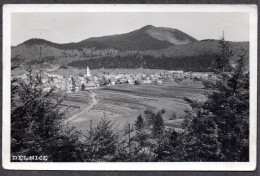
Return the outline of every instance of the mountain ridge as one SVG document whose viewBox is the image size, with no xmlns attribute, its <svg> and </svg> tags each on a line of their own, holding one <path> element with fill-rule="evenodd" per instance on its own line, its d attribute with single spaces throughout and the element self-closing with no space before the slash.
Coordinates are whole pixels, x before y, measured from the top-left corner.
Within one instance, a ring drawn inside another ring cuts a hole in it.
<svg viewBox="0 0 260 176">
<path fill-rule="evenodd" d="M 128 33 L 99 37 L 92 37 L 79 42 L 75 42 L 60 44 L 45 40 L 46 39 L 30 39 L 18 45 L 10 48 L 12 57 L 19 55 L 25 64 L 26 63 L 33 64 L 33 59 L 40 57 L 46 58 L 46 62 L 53 64 L 68 64 L 75 61 L 84 60 L 97 59 L 106 57 L 111 58 L 119 57 L 125 59 L 110 59 L 111 62 L 125 62 L 130 59 L 138 57 L 136 61 L 141 62 L 143 56 L 152 56 L 153 62 L 161 60 L 165 57 L 168 57 L 167 62 L 173 62 L 174 58 L 178 60 L 188 58 L 186 61 L 191 61 L 193 57 L 200 62 L 204 59 L 214 59 L 214 55 L 218 52 L 218 40 L 210 39 L 206 39 L 199 41 L 191 36 L 188 35 L 177 29 L 161 27 L 155 27 L 151 25 L 148 25 Z M 243 48 L 249 51 L 249 42 L 229 42 L 235 54 L 238 53 L 241 48 Z M 234 63 L 236 58 L 232 58 L 230 62 Z M 102 67 L 106 63 L 97 63 Z M 109 59 L 103 59 L 104 62 L 108 63 Z M 150 60 L 146 57 L 146 61 Z M 198 57 L 204 58 L 200 60 Z M 113 64 L 117 66 L 121 64 Z M 207 65 L 209 64 L 207 60 Z"/>
<path fill-rule="evenodd" d="M 91 37 L 81 41 L 77 42 L 72 42 L 60 44 L 59 48 L 60 47 L 69 48 L 69 47 L 73 48 L 80 47 L 92 47 L 93 43 L 99 45 L 103 47 L 112 48 L 120 50 L 134 50 L 138 49 L 140 50 L 159 49 L 166 48 L 172 45 L 177 44 L 184 44 L 191 43 L 198 40 L 176 29 L 161 27 L 155 27 L 151 25 L 147 25 L 137 30 L 135 30 L 127 33 L 110 35 L 98 37 Z M 47 41 L 49 40 L 35 38 L 27 40 L 22 43 L 17 45 L 18 46 L 24 44 L 33 44 L 34 39 L 36 44 L 39 44 L 39 41 L 43 42 L 45 40 L 45 44 L 46 43 L 54 45 L 54 44 L 58 45 L 58 43 Z M 168 38 L 175 39 L 169 42 Z M 156 34 L 153 33 L 156 32 Z"/>
</svg>

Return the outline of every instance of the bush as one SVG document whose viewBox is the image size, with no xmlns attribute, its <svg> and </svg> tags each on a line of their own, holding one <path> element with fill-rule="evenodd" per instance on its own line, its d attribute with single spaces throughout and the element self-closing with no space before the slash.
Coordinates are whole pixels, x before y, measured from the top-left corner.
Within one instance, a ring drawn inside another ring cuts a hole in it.
<svg viewBox="0 0 260 176">
<path fill-rule="evenodd" d="M 136 79 L 134 83 L 136 84 L 134 85 L 141 85 L 142 84 L 141 80 L 137 79 L 137 81 Z"/>
<path fill-rule="evenodd" d="M 193 81 L 201 81 L 202 79 L 198 77 L 194 76 L 196 77 L 193 77 Z"/>
<path fill-rule="evenodd" d="M 177 112 L 173 112 L 172 116 L 168 119 L 171 120 L 176 120 L 178 117 L 176 113 Z"/>
<path fill-rule="evenodd" d="M 84 77 L 84 74 L 80 72 L 79 73 L 78 75 L 81 77 Z"/>
<path fill-rule="evenodd" d="M 179 83 L 183 81 L 183 79 L 181 78 L 176 78 L 175 81 L 177 83 Z"/>
<path fill-rule="evenodd" d="M 67 65 L 62 65 L 58 68 L 61 69 L 68 69 Z"/>
<path fill-rule="evenodd" d="M 85 89 L 85 85 L 83 83 L 81 86 L 81 90 L 84 91 Z"/>
</svg>

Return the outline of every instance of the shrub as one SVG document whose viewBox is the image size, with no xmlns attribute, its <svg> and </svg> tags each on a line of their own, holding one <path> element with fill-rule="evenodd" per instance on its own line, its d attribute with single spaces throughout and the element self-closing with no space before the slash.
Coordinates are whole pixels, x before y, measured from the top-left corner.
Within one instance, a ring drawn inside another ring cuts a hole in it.
<svg viewBox="0 0 260 176">
<path fill-rule="evenodd" d="M 61 69 L 68 69 L 67 65 L 62 65 L 58 68 Z"/>
<path fill-rule="evenodd" d="M 134 85 L 141 85 L 142 84 L 141 80 L 137 79 L 137 81 L 136 79 L 134 83 L 136 84 Z"/>
<path fill-rule="evenodd" d="M 173 112 L 172 116 L 168 119 L 170 120 L 174 120 L 178 118 L 177 114 L 175 113 L 177 112 Z"/>
</svg>

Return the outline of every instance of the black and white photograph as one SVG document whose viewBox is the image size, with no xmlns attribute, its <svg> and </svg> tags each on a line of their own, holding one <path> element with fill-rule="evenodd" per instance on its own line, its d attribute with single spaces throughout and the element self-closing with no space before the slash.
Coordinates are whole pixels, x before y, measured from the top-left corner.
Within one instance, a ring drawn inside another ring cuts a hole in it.
<svg viewBox="0 0 260 176">
<path fill-rule="evenodd" d="M 254 170 L 256 166 L 257 74 L 257 6 L 250 5 L 128 5 L 5 5 L 3 16 L 3 86 L 3 167 L 8 169 L 81 170 Z"/>
</svg>

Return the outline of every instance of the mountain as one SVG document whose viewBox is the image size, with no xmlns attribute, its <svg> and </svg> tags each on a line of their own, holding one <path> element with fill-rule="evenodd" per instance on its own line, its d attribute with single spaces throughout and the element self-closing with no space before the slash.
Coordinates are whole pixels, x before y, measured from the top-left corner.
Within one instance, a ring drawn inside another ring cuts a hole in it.
<svg viewBox="0 0 260 176">
<path fill-rule="evenodd" d="M 153 26 L 147 26 L 145 27 L 144 28 L 146 33 L 147 33 L 154 38 L 163 41 L 167 41 L 175 45 L 180 45 L 185 44 L 192 43 L 197 41 L 198 40 L 194 38 L 181 31 L 177 29 L 167 28 L 161 27 L 157 27 L 157 28 Z"/>
<path fill-rule="evenodd" d="M 125 34 L 113 35 L 112 36 L 96 37 L 90 38 L 79 43 L 81 43 L 96 42 L 101 43 L 109 47 L 124 51 L 127 50 L 153 50 L 165 48 L 174 45 L 188 44 L 189 43 L 196 42 L 197 40 L 190 36 L 176 29 L 167 28 L 159 27 L 155 27 L 151 25 L 148 25 L 142 28 Z"/>
<path fill-rule="evenodd" d="M 155 27 L 151 25 L 148 25 L 141 28 L 128 33 L 108 36 L 98 37 L 94 37 L 75 43 L 69 43 L 61 44 L 55 43 L 41 39 L 30 39 L 16 46 L 12 47 L 12 57 L 18 55 L 22 58 L 27 61 L 33 60 L 41 55 L 41 57 L 46 57 L 50 60 L 58 59 L 59 61 L 66 63 L 72 60 L 76 60 L 84 58 L 86 59 L 96 57 L 111 56 L 115 56 L 119 54 L 124 54 L 149 51 L 154 51 L 168 48 L 172 46 L 176 46 L 197 42 L 197 40 L 190 36 L 176 29 L 167 28 L 161 27 Z"/>
<path fill-rule="evenodd" d="M 176 29 L 167 28 L 159 27 L 155 27 L 151 25 L 147 25 L 137 30 L 127 33 L 108 36 L 98 37 L 94 37 L 81 41 L 77 43 L 73 43 L 59 44 L 47 41 L 43 39 L 32 39 L 28 40 L 17 46 L 18 47 L 24 45 L 28 46 L 39 45 L 46 45 L 51 46 L 57 49 L 67 50 L 68 49 L 74 49 L 91 48 L 100 49 L 111 48 L 116 49 L 121 51 L 124 50 L 154 50 L 159 49 L 166 48 L 173 45 L 178 45 L 196 42 L 197 40 L 190 36 Z"/>
<path fill-rule="evenodd" d="M 108 62 L 128 62 L 129 58 L 131 63 L 138 57 L 138 61 L 143 67 L 142 61 L 142 57 L 149 56 L 153 58 L 154 62 L 167 58 L 165 61 L 174 63 L 180 65 L 175 61 L 177 60 L 184 64 L 181 60 L 190 61 L 194 58 L 198 58 L 199 62 L 203 62 L 200 60 L 207 60 L 207 66 L 212 62 L 208 59 L 214 57 L 218 50 L 218 40 L 207 40 L 199 41 L 185 33 L 177 29 L 174 29 L 162 27 L 156 27 L 148 25 L 128 33 L 99 37 L 94 37 L 74 43 L 59 44 L 41 39 L 30 39 L 16 46 L 11 47 L 11 51 L 12 57 L 19 56 L 24 63 L 33 64 L 35 59 L 41 57 L 45 58 L 47 63 L 52 64 L 68 64 L 77 61 L 90 60 L 95 63 L 95 67 L 104 67 L 104 65 L 112 65 Z M 235 54 L 242 48 L 248 51 L 249 46 L 249 42 L 229 42 Z M 112 63 L 113 67 L 124 65 L 125 64 Z M 94 61 L 94 60 L 103 58 L 104 64 L 100 61 Z M 235 61 L 235 59 L 231 59 L 231 63 Z M 149 62 L 148 57 L 145 60 Z M 197 63 L 194 65 L 198 65 L 201 63 Z M 168 65 L 166 69 L 170 69 Z M 191 67 L 187 67 L 188 70 Z"/>
</svg>

